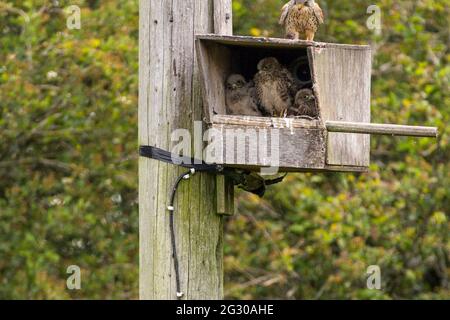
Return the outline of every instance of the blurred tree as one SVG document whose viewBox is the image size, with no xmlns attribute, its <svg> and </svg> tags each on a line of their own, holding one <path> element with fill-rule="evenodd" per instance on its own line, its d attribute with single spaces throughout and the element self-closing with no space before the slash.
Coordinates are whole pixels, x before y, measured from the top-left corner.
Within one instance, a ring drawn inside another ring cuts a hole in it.
<svg viewBox="0 0 450 320">
<path fill-rule="evenodd" d="M 137 298 L 138 253 L 136 176 L 137 70 L 138 1 L 102 1 L 101 6 L 94 1 L 0 1 L 0 129 L 2 142 L 0 149 L 0 298 Z M 82 271 L 82 291 L 68 291 L 65 286 L 68 265 L 79 265 Z M 82 10 L 82 30 L 68 30 L 64 8 L 70 5 L 79 5 Z"/>
<path fill-rule="evenodd" d="M 332 299 L 353 298 L 357 299 L 372 298 L 390 299 L 401 298 L 449 298 L 450 254 L 449 232 L 450 182 L 449 163 L 450 159 L 448 122 L 450 109 L 449 24 L 450 8 L 447 1 L 378 1 L 382 16 L 382 32 L 378 35 L 366 27 L 370 1 L 322 1 L 320 3 L 326 14 L 326 23 L 317 36 L 317 41 L 349 43 L 369 43 L 373 47 L 374 57 L 372 113 L 375 122 L 439 126 L 440 134 L 439 140 L 380 137 L 373 138 L 372 166 L 369 174 L 354 175 L 344 174 L 302 174 L 289 176 L 284 183 L 272 189 L 263 201 L 244 193 L 239 196 L 239 214 L 228 226 L 226 246 L 227 293 L 230 298 L 328 298 Z M 283 31 L 277 26 L 278 12 L 284 1 L 274 0 L 246 1 L 234 1 L 236 33 L 279 37 Z M 366 268 L 371 265 L 379 265 L 382 271 L 383 291 L 371 291 L 366 288 Z"/>
</svg>

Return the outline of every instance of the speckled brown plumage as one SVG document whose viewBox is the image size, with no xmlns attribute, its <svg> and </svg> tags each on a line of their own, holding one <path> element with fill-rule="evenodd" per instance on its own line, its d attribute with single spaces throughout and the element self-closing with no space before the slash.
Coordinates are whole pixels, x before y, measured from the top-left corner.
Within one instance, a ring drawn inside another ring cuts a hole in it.
<svg viewBox="0 0 450 320">
<path fill-rule="evenodd" d="M 256 90 L 252 82 L 246 82 L 245 78 L 241 75 L 237 74 L 233 74 L 228 77 L 226 85 L 226 97 L 227 113 L 231 115 L 241 115 L 258 116 L 262 116 L 262 114 L 258 107 L 257 103 L 257 99 Z"/>
<path fill-rule="evenodd" d="M 295 40 L 302 39 L 312 41 L 319 27 L 324 21 L 323 13 L 319 5 L 313 0 L 292 0 L 283 7 L 280 19 L 280 24 L 286 27 L 286 37 Z"/>
<path fill-rule="evenodd" d="M 305 116 L 313 118 L 318 118 L 320 114 L 315 96 L 311 89 L 302 89 L 296 94 L 294 103 L 292 107 L 288 111 L 288 116 L 298 117 Z"/>
<path fill-rule="evenodd" d="M 254 80 L 259 104 L 262 110 L 267 114 L 271 116 L 283 116 L 286 111 L 291 107 L 295 93 L 298 89 L 293 77 L 289 71 L 279 63 L 277 59 L 273 57 L 269 57 L 261 60 L 258 64 L 258 73 L 255 75 Z"/>
</svg>

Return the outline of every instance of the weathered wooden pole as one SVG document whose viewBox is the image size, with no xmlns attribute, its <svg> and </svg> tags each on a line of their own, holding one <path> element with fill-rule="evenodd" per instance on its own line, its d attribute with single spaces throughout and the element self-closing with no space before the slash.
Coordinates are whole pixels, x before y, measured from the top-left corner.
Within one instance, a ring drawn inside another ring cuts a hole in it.
<svg viewBox="0 0 450 320">
<path fill-rule="evenodd" d="M 171 134 L 174 130 L 184 128 L 190 130 L 193 139 L 194 121 L 202 121 L 203 115 L 201 93 L 195 49 L 195 33 L 212 33 L 215 29 L 224 33 L 231 27 L 231 0 L 140 0 L 140 50 L 139 137 L 139 145 L 149 145 L 171 151 L 175 143 L 171 141 Z M 175 208 L 175 232 L 180 269 L 181 290 L 184 294 L 183 299 L 223 299 L 223 217 L 217 214 L 216 179 L 214 175 L 199 173 L 189 180 L 182 183 L 176 197 Z M 168 205 L 171 188 L 177 176 L 186 170 L 154 160 L 141 158 L 139 164 L 140 246 L 140 299 L 176 299 L 177 295 L 170 237 Z"/>
</svg>

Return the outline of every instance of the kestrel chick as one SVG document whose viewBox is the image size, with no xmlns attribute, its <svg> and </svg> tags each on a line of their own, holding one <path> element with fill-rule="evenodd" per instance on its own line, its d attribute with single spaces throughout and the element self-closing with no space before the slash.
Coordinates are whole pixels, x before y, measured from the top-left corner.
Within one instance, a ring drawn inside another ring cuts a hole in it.
<svg viewBox="0 0 450 320">
<path fill-rule="evenodd" d="M 286 68 L 282 66 L 276 58 L 270 57 L 261 60 L 258 64 L 258 71 L 254 79 L 259 105 L 267 114 L 274 116 L 282 116 L 292 105 L 293 97 L 298 88 L 292 75 Z"/>
<path fill-rule="evenodd" d="M 295 101 L 292 107 L 288 112 L 288 116 L 296 116 L 298 117 L 305 116 L 313 118 L 319 118 L 319 112 L 316 101 L 315 95 L 311 89 L 302 89 L 296 94 Z"/>
<path fill-rule="evenodd" d="M 287 38 L 297 40 L 301 38 L 312 42 L 316 33 L 320 25 L 324 23 L 324 18 L 323 13 L 319 5 L 313 0 L 291 0 L 283 7 L 279 23 L 280 25 L 285 26 Z"/>
<path fill-rule="evenodd" d="M 252 82 L 247 82 L 243 76 L 238 74 L 233 74 L 228 77 L 226 84 L 226 97 L 227 113 L 231 115 L 241 115 L 258 116 L 262 116 L 262 114 L 258 108 L 257 102 L 256 91 Z"/>
</svg>

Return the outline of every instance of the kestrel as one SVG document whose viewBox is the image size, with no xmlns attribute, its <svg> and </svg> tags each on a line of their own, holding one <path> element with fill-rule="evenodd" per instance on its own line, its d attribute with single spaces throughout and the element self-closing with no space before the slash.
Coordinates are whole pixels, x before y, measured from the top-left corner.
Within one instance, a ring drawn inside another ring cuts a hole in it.
<svg viewBox="0 0 450 320">
<path fill-rule="evenodd" d="M 279 23 L 286 28 L 286 37 L 290 39 L 297 40 L 301 38 L 305 40 L 312 41 L 320 25 L 324 23 L 324 18 L 322 10 L 318 4 L 313 0 L 292 0 L 283 6 Z"/>
<path fill-rule="evenodd" d="M 292 75 L 286 68 L 281 65 L 277 59 L 273 57 L 269 57 L 261 60 L 258 64 L 258 71 L 254 78 L 255 85 L 259 104 L 262 110 L 266 113 L 272 116 L 283 116 L 292 105 L 293 98 L 298 88 Z"/>
<path fill-rule="evenodd" d="M 300 89 L 296 95 L 294 103 L 292 107 L 288 111 L 288 116 L 300 117 L 305 116 L 313 118 L 319 118 L 319 112 L 316 101 L 316 97 L 311 89 Z"/>
<path fill-rule="evenodd" d="M 226 97 L 227 113 L 231 115 L 241 115 L 258 116 L 262 116 L 261 112 L 258 108 L 257 101 L 256 90 L 252 82 L 247 82 L 243 76 L 238 74 L 233 74 L 228 77 L 226 85 Z"/>
</svg>

